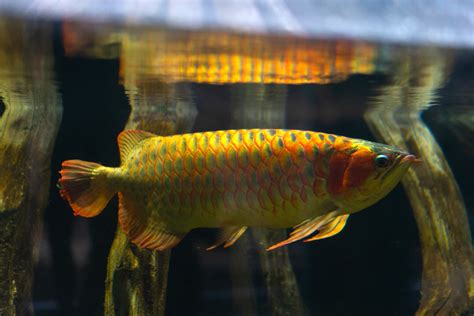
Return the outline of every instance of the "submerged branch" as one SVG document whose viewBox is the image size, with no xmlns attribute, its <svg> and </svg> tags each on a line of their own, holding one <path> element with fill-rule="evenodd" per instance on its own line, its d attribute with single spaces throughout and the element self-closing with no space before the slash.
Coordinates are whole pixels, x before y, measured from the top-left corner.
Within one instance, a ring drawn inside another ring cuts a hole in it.
<svg viewBox="0 0 474 316">
<path fill-rule="evenodd" d="M 300 296 L 297 282 L 290 261 L 287 246 L 272 252 L 265 251 L 267 247 L 287 238 L 286 230 L 273 230 L 254 228 L 236 243 L 236 251 L 232 254 L 235 260 L 246 261 L 238 266 L 232 266 L 233 280 L 239 279 L 239 283 L 233 286 L 243 286 L 255 295 L 255 289 L 252 282 L 252 275 L 248 260 L 241 260 L 248 257 L 244 254 L 253 243 L 256 247 L 261 270 L 264 277 L 270 315 L 302 315 L 304 311 L 304 306 Z M 270 87 L 262 84 L 249 86 L 234 86 L 234 114 L 233 127 L 240 128 L 283 128 L 285 123 L 286 86 L 282 85 Z M 253 299 L 244 304 L 236 303 L 238 315 L 258 314 L 257 302 Z M 242 284 L 242 280 L 246 280 L 246 284 Z"/>
<path fill-rule="evenodd" d="M 0 315 L 26 315 L 33 314 L 31 298 L 31 289 L 33 280 L 34 248 L 40 232 L 42 213 L 48 201 L 50 178 L 50 164 L 52 151 L 62 114 L 61 104 L 53 80 L 52 30 L 45 25 L 39 25 L 2 18 L 0 24 L 0 97 L 2 105 L 0 111 Z"/>
<path fill-rule="evenodd" d="M 412 152 L 422 159 L 423 163 L 410 168 L 403 182 L 412 207 L 417 224 L 421 243 L 423 268 L 422 277 L 421 301 L 417 315 L 457 315 L 473 306 L 473 286 L 474 282 L 473 269 L 474 259 L 471 238 L 465 206 L 455 179 L 438 143 L 420 117 L 420 113 L 429 106 L 436 96 L 436 91 L 444 84 L 449 61 L 442 52 L 435 50 L 426 50 L 425 54 L 412 56 L 408 54 L 398 63 L 392 79 L 392 83 L 383 88 L 379 96 L 366 114 L 366 120 L 377 137 L 387 143 Z"/>
<path fill-rule="evenodd" d="M 114 242 L 110 251 L 107 270 L 106 290 L 104 310 L 105 315 L 165 315 L 166 296 L 170 250 L 161 252 L 141 249 L 133 245 L 118 226 Z M 132 111 L 125 129 L 138 129 L 164 135 L 187 131 L 191 128 L 196 114 L 195 109 L 191 101 L 191 97 L 187 86 L 179 87 L 154 81 L 136 82 L 133 73 L 126 72 L 124 80 L 125 87 L 129 98 Z"/>
</svg>

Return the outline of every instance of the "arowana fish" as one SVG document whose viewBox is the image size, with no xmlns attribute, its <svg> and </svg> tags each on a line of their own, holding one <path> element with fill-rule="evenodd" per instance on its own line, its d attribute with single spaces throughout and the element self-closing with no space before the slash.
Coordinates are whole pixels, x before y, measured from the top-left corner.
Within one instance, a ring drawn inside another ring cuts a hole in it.
<svg viewBox="0 0 474 316">
<path fill-rule="evenodd" d="M 96 163 L 77 160 L 63 161 L 59 184 L 61 196 L 69 202 L 76 216 L 92 217 L 98 215 L 115 194 L 119 194 L 119 220 L 121 227 L 132 242 L 143 248 L 163 250 L 175 247 L 191 229 L 199 227 L 217 227 L 222 229 L 216 243 L 209 250 L 221 245 L 229 248 L 251 226 L 274 228 L 295 227 L 289 238 L 268 248 L 274 249 L 305 238 L 312 241 L 333 236 L 343 229 L 350 214 L 357 212 L 377 202 L 395 187 L 412 163 L 419 161 L 415 156 L 386 145 L 334 135 L 307 131 L 272 129 L 253 129 L 209 132 L 169 136 L 159 136 L 143 131 L 128 130 L 121 133 L 118 138 L 122 166 L 115 168 L 102 166 Z"/>
</svg>

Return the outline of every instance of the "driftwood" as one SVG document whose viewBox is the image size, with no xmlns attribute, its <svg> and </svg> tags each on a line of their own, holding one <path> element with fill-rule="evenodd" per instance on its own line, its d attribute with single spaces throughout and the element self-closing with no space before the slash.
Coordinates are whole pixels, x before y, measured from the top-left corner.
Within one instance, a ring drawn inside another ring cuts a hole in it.
<svg viewBox="0 0 474 316">
<path fill-rule="evenodd" d="M 128 38 L 126 33 L 112 33 L 108 27 L 98 28 L 88 28 L 73 22 L 68 22 L 63 25 L 65 49 L 66 54 L 90 56 L 104 58 L 119 58 L 121 66 L 120 70 L 123 84 L 131 106 L 131 112 L 125 129 L 139 129 L 162 135 L 167 135 L 190 131 L 197 113 L 191 98 L 189 85 L 183 84 L 167 84 L 157 75 L 147 75 L 142 72 L 151 67 L 150 62 L 157 42 L 141 34 Z M 170 251 L 159 252 L 139 248 L 133 245 L 118 226 L 116 233 L 108 258 L 104 310 L 104 315 L 165 315 L 168 270 L 170 255 Z"/>
<path fill-rule="evenodd" d="M 252 280 L 252 275 L 248 260 L 248 249 L 253 246 L 257 249 L 259 262 L 266 286 L 269 314 L 274 315 L 302 315 L 304 310 L 298 287 L 289 257 L 288 248 L 284 247 L 268 253 L 265 249 L 269 246 L 287 238 L 287 230 L 271 230 L 260 228 L 253 228 L 237 242 L 235 246 L 236 250 L 232 252 L 233 262 L 239 262 L 232 265 L 233 282 L 235 287 L 248 289 L 250 295 L 256 295 Z M 233 104 L 233 127 L 240 128 L 260 128 L 279 127 L 285 127 L 286 85 L 272 86 L 259 85 L 234 86 L 232 98 Z M 257 314 L 260 309 L 254 297 L 242 297 L 234 295 L 234 305 L 239 315 L 246 315 Z"/>
<path fill-rule="evenodd" d="M 404 52 L 393 73 L 391 83 L 381 89 L 380 94 L 364 117 L 377 137 L 387 143 L 410 151 L 423 159 L 423 163 L 412 167 L 402 181 L 410 201 L 418 227 L 422 250 L 422 259 L 423 267 L 421 289 L 421 302 L 416 315 L 458 315 L 472 308 L 474 293 L 474 285 L 473 267 L 474 259 L 471 238 L 465 206 L 455 179 L 441 149 L 428 128 L 420 118 L 421 112 L 429 106 L 436 96 L 436 90 L 444 84 L 450 64 L 449 56 L 445 52 L 434 50 L 424 50 L 420 52 Z"/>
<path fill-rule="evenodd" d="M 3 18 L 0 22 L 0 180 L 0 315 L 26 315 L 33 314 L 31 299 L 31 289 L 33 278 L 34 246 L 40 231 L 42 213 L 48 201 L 50 172 L 50 160 L 55 139 L 61 119 L 62 110 L 60 100 L 53 81 L 52 29 L 44 24 L 34 24 Z"/>
<path fill-rule="evenodd" d="M 120 228 L 118 226 L 115 238 L 110 251 L 107 270 L 106 290 L 104 310 L 105 315 L 164 315 L 166 303 L 166 296 L 168 269 L 170 256 L 170 251 L 159 252 L 139 248 L 131 244 Z M 165 84 L 155 78 L 138 81 L 133 71 L 123 68 L 124 84 L 132 110 L 125 129 L 138 129 L 164 135 L 187 131 L 191 129 L 196 114 L 187 85 L 178 86 Z M 127 58 L 138 57 L 129 51 Z"/>
</svg>

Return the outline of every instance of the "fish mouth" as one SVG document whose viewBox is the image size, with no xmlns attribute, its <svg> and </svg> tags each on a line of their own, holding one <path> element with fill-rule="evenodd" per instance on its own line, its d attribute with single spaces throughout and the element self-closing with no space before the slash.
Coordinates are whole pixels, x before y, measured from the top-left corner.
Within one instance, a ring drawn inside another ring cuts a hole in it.
<svg viewBox="0 0 474 316">
<path fill-rule="evenodd" d="M 415 155 L 409 154 L 405 156 L 400 160 L 400 164 L 411 163 L 418 163 L 422 162 L 422 159 L 418 158 Z"/>
</svg>

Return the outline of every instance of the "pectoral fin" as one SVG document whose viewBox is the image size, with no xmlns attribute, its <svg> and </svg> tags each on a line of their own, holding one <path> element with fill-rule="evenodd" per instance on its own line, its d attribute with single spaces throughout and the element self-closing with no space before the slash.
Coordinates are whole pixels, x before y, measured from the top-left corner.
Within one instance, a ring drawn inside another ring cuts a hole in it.
<svg viewBox="0 0 474 316">
<path fill-rule="evenodd" d="M 243 234 L 247 229 L 247 226 L 239 227 L 241 226 L 232 226 L 230 227 L 226 227 L 221 229 L 219 233 L 215 244 L 207 248 L 206 250 L 212 250 L 223 244 L 225 249 L 226 248 L 232 246 Z"/>
<path fill-rule="evenodd" d="M 294 230 L 290 234 L 290 238 L 289 238 L 270 247 L 266 249 L 269 251 L 284 246 L 307 237 L 322 227 L 330 222 L 331 220 L 340 215 L 340 211 L 336 210 L 328 213 L 324 215 L 316 217 L 312 219 L 307 220 L 296 226 Z"/>
<path fill-rule="evenodd" d="M 304 242 L 309 242 L 322 239 L 331 237 L 337 234 L 342 231 L 346 224 L 349 216 L 349 214 L 345 214 L 337 217 L 319 229 L 319 233 L 314 236 L 311 238 L 304 240 Z"/>
</svg>

